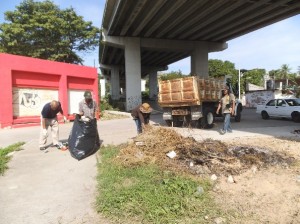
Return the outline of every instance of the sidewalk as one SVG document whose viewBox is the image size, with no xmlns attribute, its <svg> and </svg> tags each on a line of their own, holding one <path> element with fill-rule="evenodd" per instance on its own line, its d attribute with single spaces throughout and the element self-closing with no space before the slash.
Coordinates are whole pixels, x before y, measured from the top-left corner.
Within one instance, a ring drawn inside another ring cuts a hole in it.
<svg viewBox="0 0 300 224">
<path fill-rule="evenodd" d="M 73 158 L 68 151 L 61 151 L 50 147 L 48 153 L 43 153 L 38 149 L 39 127 L 29 127 L 25 128 L 0 130 L 0 147 L 4 147 L 11 144 L 21 141 L 25 141 L 24 150 L 14 153 L 13 158 L 9 164 L 9 169 L 4 176 L 0 176 L 0 223 L 7 224 L 79 224 L 83 223 L 96 224 L 110 223 L 100 218 L 93 208 L 95 202 L 95 198 L 97 167 L 97 162 L 98 158 L 96 154 L 80 161 Z M 119 144 L 125 142 L 136 135 L 135 125 L 131 118 L 117 120 L 99 121 L 98 126 L 99 134 L 103 144 Z M 71 128 L 73 124 L 60 124 L 60 140 L 67 139 Z M 51 143 L 50 139 L 47 143 Z"/>
</svg>

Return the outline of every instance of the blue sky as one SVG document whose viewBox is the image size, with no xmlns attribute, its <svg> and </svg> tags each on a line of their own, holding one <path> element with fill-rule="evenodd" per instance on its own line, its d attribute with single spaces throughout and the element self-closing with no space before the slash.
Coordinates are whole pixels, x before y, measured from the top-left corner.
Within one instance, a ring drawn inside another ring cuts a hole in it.
<svg viewBox="0 0 300 224">
<path fill-rule="evenodd" d="M 293 17 L 235 39 L 228 42 L 228 47 L 225 51 L 212 53 L 209 54 L 209 59 L 214 59 L 227 60 L 233 62 L 236 68 L 245 69 L 264 68 L 268 71 L 274 69 L 279 69 L 284 64 L 288 64 L 292 71 L 293 72 L 297 72 L 300 65 L 300 43 L 299 39 L 300 35 L 300 15 L 298 15 Z M 82 1 L 66 0 L 54 0 L 52 1 L 62 9 L 72 6 L 79 15 L 83 16 L 86 21 L 92 21 L 93 25 L 100 28 L 105 4 L 105 0 L 86 0 Z M 14 11 L 16 6 L 20 4 L 21 0 L 0 0 L 0 23 L 4 22 L 4 11 Z M 169 71 L 176 71 L 181 70 L 184 74 L 188 74 L 190 71 L 190 59 L 187 58 L 169 65 Z M 82 56 L 84 60 L 84 65 L 98 67 L 98 48 L 95 51 L 87 53 Z"/>
</svg>

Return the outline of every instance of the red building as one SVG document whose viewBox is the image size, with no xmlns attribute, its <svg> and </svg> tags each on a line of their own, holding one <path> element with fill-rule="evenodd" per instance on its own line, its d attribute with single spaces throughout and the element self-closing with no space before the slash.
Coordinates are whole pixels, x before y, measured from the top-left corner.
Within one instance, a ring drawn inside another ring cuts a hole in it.
<svg viewBox="0 0 300 224">
<path fill-rule="evenodd" d="M 73 114 L 78 112 L 78 107 L 79 101 L 83 99 L 83 94 L 85 90 L 89 90 L 93 93 L 95 102 L 98 102 L 98 76 L 96 68 L 38 59 L 33 58 L 0 53 L 0 91 L 1 95 L 0 100 L 0 128 L 11 127 L 19 127 L 33 125 L 38 125 L 40 122 L 40 115 L 43 105 L 53 100 L 60 100 L 64 113 L 71 121 L 74 117 Z"/>
</svg>

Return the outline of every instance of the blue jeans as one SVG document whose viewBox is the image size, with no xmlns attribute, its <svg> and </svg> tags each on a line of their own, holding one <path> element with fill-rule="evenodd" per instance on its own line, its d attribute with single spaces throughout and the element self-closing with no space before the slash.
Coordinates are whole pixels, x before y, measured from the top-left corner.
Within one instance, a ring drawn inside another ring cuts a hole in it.
<svg viewBox="0 0 300 224">
<path fill-rule="evenodd" d="M 142 127 L 140 119 L 134 119 L 135 123 L 136 123 L 137 131 L 138 134 L 142 133 Z"/>
<path fill-rule="evenodd" d="M 232 129 L 230 123 L 231 114 L 229 113 L 225 113 L 224 115 L 223 113 L 224 119 L 224 123 L 223 130 L 226 132 L 232 132 Z"/>
</svg>

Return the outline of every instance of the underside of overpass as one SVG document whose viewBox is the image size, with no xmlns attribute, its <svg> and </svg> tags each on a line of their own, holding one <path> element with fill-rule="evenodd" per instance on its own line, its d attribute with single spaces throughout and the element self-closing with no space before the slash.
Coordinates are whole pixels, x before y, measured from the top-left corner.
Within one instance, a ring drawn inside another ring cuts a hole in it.
<svg viewBox="0 0 300 224">
<path fill-rule="evenodd" d="M 139 83 L 141 77 L 148 75 L 154 83 L 157 71 L 167 69 L 168 65 L 191 55 L 191 73 L 203 76 L 208 76 L 208 52 L 221 51 L 227 48 L 226 41 L 230 40 L 300 13 L 300 1 L 294 0 L 107 0 L 102 22 L 102 34 L 99 52 L 99 60 L 102 73 L 111 76 L 112 92 L 113 98 L 119 98 L 120 81 L 121 77 L 125 77 L 126 101 L 126 109 L 129 110 L 141 102 Z"/>
</svg>

